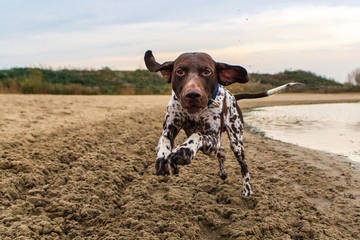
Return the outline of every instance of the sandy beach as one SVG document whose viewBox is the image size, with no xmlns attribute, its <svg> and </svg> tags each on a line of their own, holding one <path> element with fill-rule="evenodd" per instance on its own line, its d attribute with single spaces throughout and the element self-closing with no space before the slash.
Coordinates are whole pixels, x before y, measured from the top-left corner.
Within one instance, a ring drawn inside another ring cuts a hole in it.
<svg viewBox="0 0 360 240">
<path fill-rule="evenodd" d="M 253 196 L 245 199 L 240 196 L 242 186 L 239 166 L 232 154 L 225 133 L 222 142 L 226 146 L 228 179 L 224 181 L 218 177 L 218 164 L 216 158 L 199 154 L 190 165 L 181 167 L 179 176 L 154 176 L 155 148 L 162 129 L 162 122 L 169 96 L 64 96 L 42 95 L 0 95 L 0 239 L 311 239 L 360 239 L 360 171 L 354 164 L 341 157 L 265 138 L 246 130 L 245 135 L 245 154 L 252 179 Z M 268 98 L 238 101 L 244 112 L 253 107 L 281 105 L 339 102 L 360 102 L 360 94 L 280 94 Z M 180 143 L 185 137 L 181 133 L 176 142 Z"/>
</svg>

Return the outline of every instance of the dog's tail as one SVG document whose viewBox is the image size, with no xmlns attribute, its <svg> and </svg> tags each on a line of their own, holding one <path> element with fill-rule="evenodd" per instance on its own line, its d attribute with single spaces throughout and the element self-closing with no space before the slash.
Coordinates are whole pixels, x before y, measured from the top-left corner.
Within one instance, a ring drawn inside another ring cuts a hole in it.
<svg viewBox="0 0 360 240">
<path fill-rule="evenodd" d="M 260 98 L 269 96 L 281 91 L 289 88 L 296 85 L 303 85 L 303 83 L 299 83 L 295 82 L 293 83 L 288 83 L 280 86 L 263 92 L 257 93 L 246 93 L 238 94 L 234 95 L 235 99 L 238 100 L 245 99 Z"/>
</svg>

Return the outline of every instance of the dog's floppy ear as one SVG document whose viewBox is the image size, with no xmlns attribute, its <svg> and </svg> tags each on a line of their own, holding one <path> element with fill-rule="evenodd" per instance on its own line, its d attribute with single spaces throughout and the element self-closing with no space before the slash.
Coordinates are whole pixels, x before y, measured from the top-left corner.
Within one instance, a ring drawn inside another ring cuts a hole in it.
<svg viewBox="0 0 360 240">
<path fill-rule="evenodd" d="M 173 61 L 169 61 L 162 63 L 164 64 L 159 64 L 155 59 L 153 55 L 151 50 L 149 50 L 145 52 L 145 54 L 144 58 L 145 64 L 148 70 L 152 72 L 156 72 L 160 71 L 164 78 L 166 78 L 169 83 L 171 82 L 171 75 L 173 67 L 174 62 Z"/>
<path fill-rule="evenodd" d="M 247 71 L 246 69 L 240 66 L 231 65 L 224 63 L 216 63 L 216 67 L 218 75 L 218 80 L 220 84 L 226 86 L 231 84 L 235 82 L 241 83 L 245 83 L 249 80 L 248 76 Z"/>
</svg>

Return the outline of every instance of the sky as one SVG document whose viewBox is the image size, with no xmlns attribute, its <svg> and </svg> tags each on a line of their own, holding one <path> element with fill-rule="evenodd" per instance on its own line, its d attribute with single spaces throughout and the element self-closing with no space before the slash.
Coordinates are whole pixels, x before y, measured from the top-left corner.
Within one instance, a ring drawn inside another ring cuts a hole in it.
<svg viewBox="0 0 360 240">
<path fill-rule="evenodd" d="M 180 1 L 148 0 L 117 1 L 107 0 L 70 0 L 57 1 L 53 0 L 0 0 L 0 69 L 15 67 L 41 67 L 57 69 L 65 68 L 98 69 L 106 67 L 116 70 L 125 70 L 146 69 L 143 60 L 144 51 L 151 49 L 158 62 L 173 60 L 181 53 L 199 51 L 209 53 L 216 61 L 243 66 L 251 73 L 276 73 L 281 71 L 302 69 L 342 82 L 347 81 L 347 74 L 360 66 L 360 1 L 334 0 L 323 1 L 295 0 L 273 1 L 255 0 L 251 1 L 233 0 L 184 0 Z"/>
</svg>

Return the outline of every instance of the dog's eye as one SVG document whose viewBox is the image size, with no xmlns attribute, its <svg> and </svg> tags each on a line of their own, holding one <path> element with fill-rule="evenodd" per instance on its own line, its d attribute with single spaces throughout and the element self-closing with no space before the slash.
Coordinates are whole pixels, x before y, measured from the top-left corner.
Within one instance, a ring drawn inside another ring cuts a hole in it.
<svg viewBox="0 0 360 240">
<path fill-rule="evenodd" d="M 212 73 L 212 71 L 211 70 L 206 68 L 206 70 L 205 68 L 202 72 L 202 75 L 206 77 L 211 75 Z"/>
<path fill-rule="evenodd" d="M 176 75 L 181 77 L 185 75 L 185 71 L 183 69 L 179 68 L 176 70 Z"/>
</svg>

